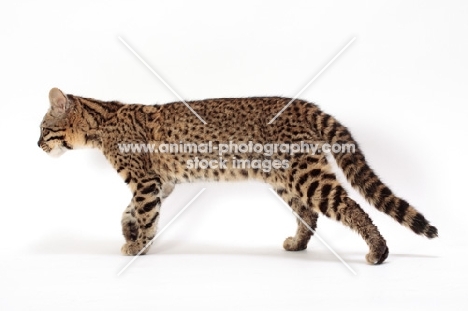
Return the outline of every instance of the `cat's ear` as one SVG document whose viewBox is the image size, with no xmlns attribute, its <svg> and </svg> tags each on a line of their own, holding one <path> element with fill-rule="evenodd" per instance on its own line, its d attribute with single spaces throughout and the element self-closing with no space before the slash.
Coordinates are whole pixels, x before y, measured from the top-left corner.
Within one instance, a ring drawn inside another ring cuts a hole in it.
<svg viewBox="0 0 468 311">
<path fill-rule="evenodd" d="M 64 115 L 66 113 L 70 106 L 70 104 L 66 96 L 60 89 L 56 88 L 52 88 L 49 93 L 49 97 L 51 108 L 52 114 L 59 117 Z"/>
</svg>

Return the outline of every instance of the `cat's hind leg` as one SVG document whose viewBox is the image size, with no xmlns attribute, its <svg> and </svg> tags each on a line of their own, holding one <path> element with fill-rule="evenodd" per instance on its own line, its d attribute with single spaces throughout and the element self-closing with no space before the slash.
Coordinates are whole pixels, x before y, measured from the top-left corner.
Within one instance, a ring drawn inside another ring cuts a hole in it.
<svg viewBox="0 0 468 311">
<path fill-rule="evenodd" d="M 366 256 L 367 263 L 376 264 L 380 264 L 388 257 L 388 248 L 384 239 L 366 212 L 353 200 L 349 198 L 343 187 L 337 182 L 331 182 L 321 182 L 317 185 L 311 186 L 316 188 L 315 193 L 312 197 L 308 199 L 314 210 L 323 214 L 342 223 L 358 233 L 365 241 L 369 247 L 369 252 Z"/>
<path fill-rule="evenodd" d="M 292 170 L 288 178 L 292 182 L 288 184 L 291 192 L 296 196 L 301 198 L 302 204 L 311 208 L 314 212 L 323 214 L 342 223 L 358 233 L 365 241 L 368 245 L 370 250 L 365 259 L 370 263 L 375 264 L 381 264 L 388 256 L 388 249 L 385 241 L 370 218 L 355 201 L 348 197 L 346 191 L 338 181 L 327 162 L 325 156 L 307 156 L 299 159 L 297 163 L 292 163 Z"/>
<path fill-rule="evenodd" d="M 306 249 L 309 241 L 311 237 L 315 232 L 317 224 L 318 214 L 313 211 L 309 210 L 303 206 L 301 206 L 302 212 L 298 214 L 301 219 L 306 222 L 308 226 L 305 225 L 301 220 L 297 219 L 298 226 L 296 232 L 295 236 L 289 237 L 284 241 L 283 246 L 285 250 L 290 251 L 298 251 Z"/>
<path fill-rule="evenodd" d="M 298 226 L 295 235 L 290 237 L 286 238 L 283 244 L 284 249 L 288 251 L 298 251 L 306 249 L 308 243 L 316 228 L 317 224 L 318 213 L 308 208 L 301 202 L 300 198 L 292 197 L 284 190 L 281 189 L 276 191 L 286 202 L 292 209 L 307 225 L 307 227 L 301 220 L 297 219 Z"/>
</svg>

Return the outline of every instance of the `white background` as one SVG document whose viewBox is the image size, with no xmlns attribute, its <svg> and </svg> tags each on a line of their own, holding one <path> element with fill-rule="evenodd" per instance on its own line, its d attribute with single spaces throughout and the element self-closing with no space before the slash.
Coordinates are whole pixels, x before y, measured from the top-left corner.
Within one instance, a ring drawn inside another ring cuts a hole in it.
<svg viewBox="0 0 468 311">
<path fill-rule="evenodd" d="M 468 66 L 468 4 L 462 1 L 298 1 L 281 4 L 271 1 L 239 1 L 223 4 L 218 1 L 160 1 L 151 5 L 136 1 L 81 1 L 77 4 L 25 2 L 0 6 L 1 58 L 1 185 L 0 310 L 126 310 L 144 307 L 188 310 L 259 309 L 272 310 L 397 309 L 450 310 L 467 308 L 466 227 L 467 208 L 466 195 L 466 90 Z M 178 100 L 118 41 L 118 35 L 126 39 L 184 99 L 279 95 L 292 97 L 355 35 L 357 41 L 300 97 L 315 102 L 350 128 L 377 173 L 395 192 L 413 204 L 439 228 L 440 238 L 432 241 L 415 235 L 362 201 L 354 191 L 350 193 L 368 211 L 387 240 L 391 254 L 384 265 L 372 266 L 365 264 L 366 245 L 359 236 L 338 223 L 320 217 L 317 232 L 358 273 L 355 277 L 314 237 L 305 252 L 289 253 L 282 249 L 283 239 L 295 232 L 295 219 L 269 191 L 267 185 L 257 183 L 180 185 L 162 207 L 162 227 L 203 187 L 208 188 L 157 241 L 148 255 L 138 259 L 122 276 L 115 275 L 131 258 L 119 255 L 123 241 L 119 219 L 131 196 L 123 182 L 98 151 L 84 150 L 69 152 L 56 161 L 37 148 L 40 121 L 48 108 L 48 90 L 56 86 L 68 93 L 107 100 L 153 104 Z"/>
</svg>

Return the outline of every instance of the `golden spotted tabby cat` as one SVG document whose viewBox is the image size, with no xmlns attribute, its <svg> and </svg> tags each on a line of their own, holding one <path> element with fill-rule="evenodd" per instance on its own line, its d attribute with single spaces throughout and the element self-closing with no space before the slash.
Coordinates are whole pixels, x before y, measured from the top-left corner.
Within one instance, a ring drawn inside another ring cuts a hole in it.
<svg viewBox="0 0 468 311">
<path fill-rule="evenodd" d="M 38 144 L 46 153 L 58 155 L 69 149 L 81 147 L 99 148 L 132 190 L 133 198 L 123 214 L 122 227 L 126 242 L 122 248 L 123 254 L 137 255 L 154 237 L 162 203 L 177 183 L 202 181 L 226 181 L 248 179 L 260 180 L 270 184 L 295 212 L 315 231 L 319 213 L 335 219 L 359 233 L 371 249 L 365 257 L 369 263 L 380 264 L 388 257 L 386 242 L 367 214 L 348 195 L 336 178 L 327 161 L 326 151 L 333 155 L 349 182 L 374 206 L 414 232 L 430 238 L 437 237 L 437 229 L 429 224 L 425 217 L 404 200 L 394 195 L 367 164 L 363 155 L 347 128 L 313 104 L 302 100 L 295 100 L 270 124 L 271 119 L 289 103 L 292 99 L 276 97 L 224 98 L 187 102 L 197 116 L 183 102 L 155 105 L 124 104 L 116 101 L 104 101 L 65 94 L 55 87 L 49 93 L 50 107 L 41 124 L 41 134 Z M 287 238 L 283 245 L 287 251 L 305 250 L 313 232 L 299 220 L 295 236 Z M 342 146 L 354 146 L 343 153 Z"/>
</svg>

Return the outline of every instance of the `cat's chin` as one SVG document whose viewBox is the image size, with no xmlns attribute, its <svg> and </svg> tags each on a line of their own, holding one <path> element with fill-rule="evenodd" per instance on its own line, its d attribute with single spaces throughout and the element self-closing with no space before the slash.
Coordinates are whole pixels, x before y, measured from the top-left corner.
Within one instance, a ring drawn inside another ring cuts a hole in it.
<svg viewBox="0 0 468 311">
<path fill-rule="evenodd" d="M 54 158 L 57 158 L 64 154 L 67 150 L 66 148 L 62 147 L 54 147 L 49 153 L 48 151 L 48 155 Z"/>
</svg>

